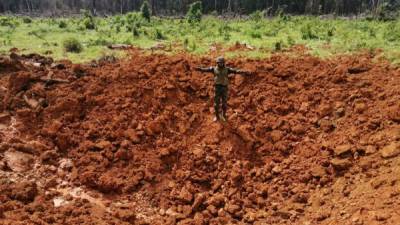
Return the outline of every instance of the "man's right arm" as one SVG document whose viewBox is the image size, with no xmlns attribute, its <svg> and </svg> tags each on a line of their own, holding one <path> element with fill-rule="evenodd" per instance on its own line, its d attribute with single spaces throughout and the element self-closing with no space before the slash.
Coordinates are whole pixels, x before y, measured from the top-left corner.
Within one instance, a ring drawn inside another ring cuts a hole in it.
<svg viewBox="0 0 400 225">
<path fill-rule="evenodd" d="M 214 70 L 214 68 L 212 67 L 195 67 L 195 70 L 202 72 L 213 72 Z"/>
</svg>

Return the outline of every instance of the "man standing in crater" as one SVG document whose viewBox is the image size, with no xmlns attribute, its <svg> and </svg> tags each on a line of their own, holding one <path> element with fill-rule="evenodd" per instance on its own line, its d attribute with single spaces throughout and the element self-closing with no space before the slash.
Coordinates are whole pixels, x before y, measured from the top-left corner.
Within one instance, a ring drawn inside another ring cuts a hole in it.
<svg viewBox="0 0 400 225">
<path fill-rule="evenodd" d="M 214 105 L 215 113 L 214 122 L 220 120 L 224 122 L 226 121 L 226 116 L 228 96 L 229 79 L 228 74 L 235 74 L 248 75 L 251 73 L 244 71 L 228 67 L 226 67 L 225 63 L 225 59 L 222 57 L 218 57 L 216 61 L 217 66 L 213 67 L 205 67 L 207 68 L 199 67 L 194 68 L 198 71 L 205 72 L 209 72 L 214 74 L 215 91 L 214 100 Z M 220 110 L 222 107 L 222 113 Z"/>
</svg>

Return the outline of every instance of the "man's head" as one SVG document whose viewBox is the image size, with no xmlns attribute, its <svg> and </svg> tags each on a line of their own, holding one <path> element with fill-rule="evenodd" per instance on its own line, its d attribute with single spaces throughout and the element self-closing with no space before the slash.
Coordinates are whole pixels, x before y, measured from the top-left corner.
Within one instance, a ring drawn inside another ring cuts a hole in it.
<svg viewBox="0 0 400 225">
<path fill-rule="evenodd" d="M 225 67 L 225 61 L 224 57 L 221 56 L 217 58 L 216 61 L 218 67 L 221 68 Z"/>
</svg>

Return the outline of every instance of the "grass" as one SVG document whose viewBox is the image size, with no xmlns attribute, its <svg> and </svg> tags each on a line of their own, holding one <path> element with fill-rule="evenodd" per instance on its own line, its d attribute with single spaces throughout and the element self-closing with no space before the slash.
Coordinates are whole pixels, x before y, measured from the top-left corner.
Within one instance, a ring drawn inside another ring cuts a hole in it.
<svg viewBox="0 0 400 225">
<path fill-rule="evenodd" d="M 92 20 L 86 17 L 63 19 L 33 19 L 29 21 L 24 17 L 0 17 L 0 53 L 7 54 L 10 48 L 16 47 L 24 53 L 38 52 L 42 54 L 47 51 L 52 51 L 51 56 L 57 59 L 68 58 L 75 62 L 85 62 L 108 54 L 123 55 L 123 52 L 116 52 L 107 48 L 107 44 L 130 44 L 144 48 L 148 48 L 160 42 L 168 46 L 172 45 L 178 51 L 185 50 L 195 54 L 207 54 L 213 44 L 218 44 L 228 48 L 237 42 L 246 43 L 256 48 L 254 51 L 233 52 L 226 54 L 232 57 L 238 56 L 245 57 L 266 57 L 276 50 L 288 48 L 293 45 L 298 44 L 306 45 L 310 49 L 311 53 L 321 57 L 329 57 L 337 54 L 352 53 L 362 50 L 382 49 L 385 57 L 395 63 L 400 63 L 400 20 L 387 22 L 360 20 L 332 19 L 321 20 L 320 18 L 299 16 L 293 17 L 288 16 L 271 19 L 261 19 L 257 17 L 251 17 L 247 19 L 234 19 L 226 21 L 209 16 L 205 17 L 198 23 L 189 23 L 184 19 L 164 19 L 154 18 L 149 22 L 141 17 L 137 12 L 106 18 L 94 18 L 95 29 L 87 29 L 87 21 Z M 69 38 L 76 38 L 83 46 L 83 51 L 79 53 L 67 53 L 63 47 L 63 42 Z"/>
</svg>

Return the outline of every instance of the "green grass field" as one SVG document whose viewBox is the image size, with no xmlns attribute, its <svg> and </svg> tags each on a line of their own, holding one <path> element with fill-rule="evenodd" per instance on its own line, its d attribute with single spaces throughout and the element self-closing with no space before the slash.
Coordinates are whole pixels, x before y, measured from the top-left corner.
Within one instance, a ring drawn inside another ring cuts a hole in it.
<svg viewBox="0 0 400 225">
<path fill-rule="evenodd" d="M 17 48 L 23 53 L 37 53 L 41 54 L 50 53 L 49 55 L 57 59 L 68 58 L 75 62 L 84 62 L 111 54 L 122 56 L 124 52 L 109 50 L 106 46 L 110 44 L 130 44 L 144 48 L 148 48 L 158 43 L 162 43 L 174 52 L 183 50 L 196 54 L 204 54 L 210 51 L 211 46 L 218 45 L 225 47 L 231 46 L 238 42 L 247 44 L 254 47 L 254 51 L 236 52 L 227 53 L 232 57 L 238 54 L 247 57 L 264 57 L 269 55 L 273 52 L 281 50 L 297 44 L 305 44 L 313 54 L 323 57 L 328 57 L 338 54 L 352 53 L 364 50 L 382 49 L 383 56 L 396 64 L 400 63 L 400 20 L 387 22 L 360 20 L 332 19 L 320 19 L 316 17 L 292 16 L 279 17 L 272 19 L 263 19 L 254 14 L 247 19 L 239 19 L 223 20 L 210 16 L 203 17 L 202 21 L 198 23 L 189 23 L 184 19 L 165 19 L 153 18 L 150 22 L 145 20 L 137 13 L 129 13 L 129 14 L 104 18 L 93 18 L 82 16 L 81 18 L 33 19 L 18 17 L 0 17 L 0 54 L 8 54 L 10 48 Z M 66 53 L 63 43 L 67 38 L 75 38 L 83 45 L 83 51 L 79 53 Z"/>
</svg>

